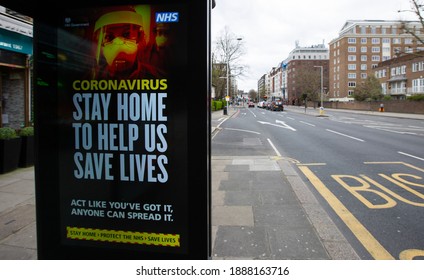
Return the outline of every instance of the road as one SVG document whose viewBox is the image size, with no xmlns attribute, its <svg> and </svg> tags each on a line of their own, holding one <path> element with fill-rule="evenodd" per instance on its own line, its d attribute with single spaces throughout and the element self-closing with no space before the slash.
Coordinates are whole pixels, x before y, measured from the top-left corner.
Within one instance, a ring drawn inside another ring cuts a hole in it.
<svg viewBox="0 0 424 280">
<path fill-rule="evenodd" d="M 281 112 L 272 112 L 258 108 L 231 109 L 236 111 L 230 119 L 223 118 L 214 126 L 219 126 L 218 133 L 213 136 L 212 147 L 212 155 L 240 155 L 244 156 L 273 155 L 287 160 L 296 165 L 298 172 L 362 259 L 424 259 L 424 128 L 424 120 L 393 118 L 375 115 L 364 115 L 332 111 L 326 112 L 322 115 L 308 114 L 301 108 L 291 108 Z"/>
</svg>

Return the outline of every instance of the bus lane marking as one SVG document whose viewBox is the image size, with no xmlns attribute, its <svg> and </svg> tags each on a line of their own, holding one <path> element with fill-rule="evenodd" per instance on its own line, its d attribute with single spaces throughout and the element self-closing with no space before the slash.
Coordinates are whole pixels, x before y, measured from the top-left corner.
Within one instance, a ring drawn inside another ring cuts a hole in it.
<svg viewBox="0 0 424 280">
<path fill-rule="evenodd" d="M 396 207 L 399 202 L 407 204 L 416 207 L 424 207 L 424 194 L 422 191 L 424 187 L 423 176 L 419 174 L 412 174 L 400 171 L 389 174 L 378 173 L 378 178 L 383 179 L 383 184 L 377 179 L 373 179 L 369 176 L 363 174 L 355 175 L 330 175 L 334 180 L 360 202 L 370 209 L 387 209 Z M 377 259 L 387 259 L 387 257 L 392 257 L 361 223 L 355 218 L 337 198 L 308 167 L 314 165 L 303 164 L 298 164 L 301 170 L 336 213 L 348 227 L 372 256 Z M 364 162 L 365 165 L 394 165 L 400 167 L 402 166 L 420 173 L 424 173 L 424 169 L 405 162 Z M 424 250 L 415 248 L 413 249 L 405 249 L 399 253 L 399 259 L 404 260 L 424 257 Z M 370 196 L 380 198 L 371 200 Z"/>
<path fill-rule="evenodd" d="M 310 181 L 315 188 L 325 200 L 351 231 L 359 241 L 370 254 L 374 259 L 381 260 L 393 260 L 395 259 L 379 242 L 368 230 L 344 205 L 325 185 L 307 166 L 299 166 L 299 168 L 303 173 Z"/>
<path fill-rule="evenodd" d="M 405 250 L 400 253 L 400 259 L 403 260 L 412 260 L 416 257 L 424 257 L 424 250 L 414 249 L 407 249 L 409 250 Z"/>
</svg>

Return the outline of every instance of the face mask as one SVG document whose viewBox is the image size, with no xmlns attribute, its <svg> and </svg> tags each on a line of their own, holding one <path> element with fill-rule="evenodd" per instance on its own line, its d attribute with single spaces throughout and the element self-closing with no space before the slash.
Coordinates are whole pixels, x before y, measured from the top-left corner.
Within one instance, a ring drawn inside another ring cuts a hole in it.
<svg viewBox="0 0 424 280">
<path fill-rule="evenodd" d="M 104 46 L 103 49 L 103 53 L 108 65 L 111 67 L 112 71 L 123 71 L 127 69 L 132 67 L 135 62 L 137 53 L 137 46 L 136 42 L 132 41 L 126 40 L 120 37 L 116 37 L 111 43 Z"/>
<path fill-rule="evenodd" d="M 167 37 L 162 35 L 163 36 L 157 36 L 156 39 L 156 43 L 158 47 L 161 47 L 165 45 L 168 39 Z"/>
</svg>

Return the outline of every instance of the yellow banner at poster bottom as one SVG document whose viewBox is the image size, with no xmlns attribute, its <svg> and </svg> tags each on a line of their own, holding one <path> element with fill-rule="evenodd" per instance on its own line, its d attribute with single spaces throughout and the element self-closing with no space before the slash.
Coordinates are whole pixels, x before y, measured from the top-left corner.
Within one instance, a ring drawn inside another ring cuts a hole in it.
<svg viewBox="0 0 424 280">
<path fill-rule="evenodd" d="M 180 247 L 180 234 L 175 234 L 153 233 L 127 231 L 113 230 L 101 229 L 85 228 L 73 227 L 67 226 L 67 238 L 71 239 L 80 240 L 86 240 L 106 242 L 112 242 L 133 244 L 137 244 L 159 246 Z"/>
</svg>

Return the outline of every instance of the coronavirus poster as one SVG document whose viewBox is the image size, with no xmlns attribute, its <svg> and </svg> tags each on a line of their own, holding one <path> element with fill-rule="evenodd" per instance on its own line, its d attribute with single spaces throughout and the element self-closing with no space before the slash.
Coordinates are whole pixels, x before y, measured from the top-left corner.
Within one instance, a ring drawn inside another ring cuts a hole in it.
<svg viewBox="0 0 424 280">
<path fill-rule="evenodd" d="M 186 78 L 183 73 L 187 71 L 187 14 L 185 5 L 119 5 L 95 8 L 69 9 L 61 19 L 57 37 L 58 114 L 59 130 L 58 141 L 60 209 L 60 241 L 64 246 L 87 246 L 185 254 L 188 247 L 188 172 L 187 111 Z"/>
</svg>

